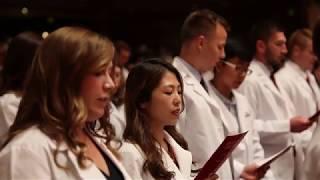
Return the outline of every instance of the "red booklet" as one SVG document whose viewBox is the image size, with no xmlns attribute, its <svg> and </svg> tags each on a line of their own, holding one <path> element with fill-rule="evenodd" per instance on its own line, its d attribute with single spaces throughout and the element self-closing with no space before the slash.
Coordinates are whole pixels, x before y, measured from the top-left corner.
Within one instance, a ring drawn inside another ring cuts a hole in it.
<svg viewBox="0 0 320 180">
<path fill-rule="evenodd" d="M 270 166 L 271 163 L 280 157 L 288 151 L 293 147 L 294 147 L 294 144 L 291 144 L 289 145 L 277 153 L 265 159 L 258 161 L 257 164 L 259 167 L 259 169 L 265 168 L 266 166 Z"/>
<path fill-rule="evenodd" d="M 241 141 L 247 133 L 248 131 L 239 134 L 227 136 L 221 144 L 213 154 L 200 171 L 196 177 L 195 180 L 203 180 L 209 177 L 214 174 L 216 174 L 217 171 L 226 160 Z"/>
<path fill-rule="evenodd" d="M 309 120 L 313 122 L 317 121 L 320 114 L 320 110 L 318 111 L 310 117 L 309 116 Z"/>
</svg>

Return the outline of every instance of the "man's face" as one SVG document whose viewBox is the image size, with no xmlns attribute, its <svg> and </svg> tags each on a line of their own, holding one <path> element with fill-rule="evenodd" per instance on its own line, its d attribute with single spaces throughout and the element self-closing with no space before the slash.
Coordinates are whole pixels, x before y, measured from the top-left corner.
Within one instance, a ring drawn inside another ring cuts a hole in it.
<svg viewBox="0 0 320 180">
<path fill-rule="evenodd" d="M 201 61 L 201 65 L 199 70 L 200 72 L 204 72 L 213 69 L 219 61 L 223 59 L 225 57 L 225 53 L 224 49 L 226 42 L 227 37 L 227 33 L 225 29 L 221 24 L 217 24 L 216 29 L 213 29 L 210 35 L 206 36 L 204 39 L 203 46 L 201 49 L 200 54 L 199 61 Z"/>
<path fill-rule="evenodd" d="M 265 55 L 266 61 L 272 68 L 276 70 L 282 67 L 285 61 L 285 57 L 288 51 L 287 52 L 286 42 L 286 38 L 283 32 L 280 32 L 276 31 L 278 32 L 274 32 L 266 43 L 266 48 Z"/>
<path fill-rule="evenodd" d="M 238 57 L 232 57 L 234 58 L 226 59 L 226 61 L 220 61 L 217 65 L 214 73 L 215 78 L 219 78 L 221 80 L 216 82 L 218 82 L 222 83 L 221 85 L 227 89 L 229 90 L 236 89 L 239 87 L 245 78 L 247 74 L 249 74 L 251 70 L 249 70 L 249 61 L 245 61 L 241 59 Z"/>
</svg>

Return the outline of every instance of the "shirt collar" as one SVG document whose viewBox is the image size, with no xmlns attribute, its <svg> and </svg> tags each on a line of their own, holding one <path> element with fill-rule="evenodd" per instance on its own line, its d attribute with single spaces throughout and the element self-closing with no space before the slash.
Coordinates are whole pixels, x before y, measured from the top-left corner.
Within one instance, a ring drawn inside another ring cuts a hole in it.
<svg viewBox="0 0 320 180">
<path fill-rule="evenodd" d="M 233 93 L 232 91 L 232 96 L 231 100 L 227 98 L 218 91 L 215 86 L 212 86 L 213 91 L 215 92 L 218 97 L 222 100 L 222 102 L 228 106 L 232 106 L 236 105 L 236 101 L 234 97 Z"/>
<path fill-rule="evenodd" d="M 263 72 L 266 76 L 270 77 L 271 73 L 271 71 L 266 65 L 259 61 L 255 58 L 253 60 L 258 67 L 259 65 L 259 67 Z"/>
<path fill-rule="evenodd" d="M 186 61 L 180 57 L 175 57 L 178 58 L 185 67 L 191 72 L 192 76 L 194 76 L 196 79 L 197 80 L 200 82 L 202 77 L 200 73 L 190 64 Z"/>
<path fill-rule="evenodd" d="M 294 70 L 301 76 L 305 79 L 307 78 L 307 71 L 303 71 L 296 63 L 291 60 L 288 60 L 286 63 L 287 66 L 289 66 Z"/>
</svg>

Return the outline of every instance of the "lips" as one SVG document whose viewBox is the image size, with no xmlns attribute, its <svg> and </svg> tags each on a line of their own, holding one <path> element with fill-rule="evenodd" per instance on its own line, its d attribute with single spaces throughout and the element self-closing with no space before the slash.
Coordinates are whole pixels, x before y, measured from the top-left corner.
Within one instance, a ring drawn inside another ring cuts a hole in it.
<svg viewBox="0 0 320 180">
<path fill-rule="evenodd" d="M 102 98 L 98 98 L 98 102 L 99 101 L 103 103 L 108 103 L 109 102 L 109 98 L 107 97 L 100 97 Z"/>
<path fill-rule="evenodd" d="M 174 116 L 179 116 L 180 115 L 180 111 L 182 110 L 178 109 L 173 111 L 172 110 L 172 114 L 176 115 Z"/>
</svg>

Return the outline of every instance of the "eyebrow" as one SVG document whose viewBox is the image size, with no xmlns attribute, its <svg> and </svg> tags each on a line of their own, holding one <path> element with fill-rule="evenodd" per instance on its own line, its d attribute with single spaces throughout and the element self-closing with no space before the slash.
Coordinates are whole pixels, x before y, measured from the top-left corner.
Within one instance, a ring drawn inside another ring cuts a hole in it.
<svg viewBox="0 0 320 180">
<path fill-rule="evenodd" d="M 175 88 L 176 87 L 181 88 L 181 85 L 179 84 L 176 85 L 172 84 L 167 84 L 169 85 L 165 85 L 161 87 L 168 87 Z"/>
</svg>

